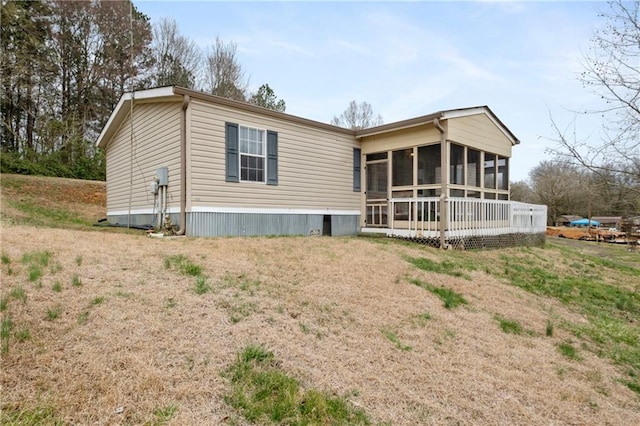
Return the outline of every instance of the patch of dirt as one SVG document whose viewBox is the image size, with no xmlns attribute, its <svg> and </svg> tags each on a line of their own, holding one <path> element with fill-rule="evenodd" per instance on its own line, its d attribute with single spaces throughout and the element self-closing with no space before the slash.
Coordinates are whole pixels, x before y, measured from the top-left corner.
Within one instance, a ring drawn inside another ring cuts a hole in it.
<svg viewBox="0 0 640 426">
<path fill-rule="evenodd" d="M 178 408 L 169 425 L 243 423 L 224 401 L 230 383 L 221 374 L 247 344 L 260 344 L 273 351 L 283 370 L 300 379 L 304 387 L 330 391 L 365 409 L 376 422 L 389 422 L 395 425 L 436 424 L 600 424 L 619 425 L 640 424 L 638 396 L 618 381 L 619 371 L 605 359 L 580 350 L 581 361 L 564 358 L 556 345 L 573 337 L 558 327 L 553 337 L 544 336 L 548 318 L 579 320 L 580 315 L 556 301 L 530 294 L 482 271 L 471 271 L 471 280 L 420 271 L 405 261 L 405 256 L 439 258 L 438 250 L 369 239 L 314 237 L 285 238 L 159 239 L 101 232 L 9 226 L 2 229 L 2 251 L 12 262 L 2 265 L 2 291 L 16 330 L 30 329 L 31 338 L 21 342 L 11 338 L 9 352 L 3 355 L 0 375 L 3 408 L 53 407 L 68 424 L 140 424 L 154 422 L 154 410 L 172 405 Z M 201 295 L 194 292 L 196 279 L 165 267 L 165 258 L 182 254 L 201 267 L 212 291 Z M 436 296 L 408 282 L 408 278 L 419 278 L 435 285 L 444 285 L 463 294 L 470 304 L 449 311 Z M 29 267 L 19 261 L 25 253 L 47 250 L 53 254 L 42 278 L 35 283 L 28 280 Z M 516 335 L 503 333 L 495 320 L 496 315 L 519 321 L 530 333 Z M 483 253 L 486 262 L 496 261 L 500 255 L 517 255 L 519 248 Z M 28 295 L 25 303 L 9 296 L 10 290 L 21 286 Z M 391 330 L 409 350 L 401 350 L 382 333 Z M 51 320 L 46 312 L 58 308 L 63 314 Z M 72 285 L 74 276 L 81 281 L 81 286 Z M 53 290 L 56 281 L 61 287 L 60 293 Z"/>
</svg>

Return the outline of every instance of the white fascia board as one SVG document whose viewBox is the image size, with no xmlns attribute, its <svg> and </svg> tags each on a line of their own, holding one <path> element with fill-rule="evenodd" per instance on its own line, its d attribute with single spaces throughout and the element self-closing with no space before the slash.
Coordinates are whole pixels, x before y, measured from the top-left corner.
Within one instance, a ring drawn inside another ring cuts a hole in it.
<svg viewBox="0 0 640 426">
<path fill-rule="evenodd" d="M 174 94 L 174 90 L 173 86 L 165 86 L 167 87 L 162 87 L 143 90 L 137 91 L 133 91 L 133 99 L 137 100 L 141 100 L 155 98 L 172 96 Z M 132 93 L 130 91 L 124 95 L 128 95 L 130 99 L 132 94 Z"/>
<path fill-rule="evenodd" d="M 442 119 L 449 119 L 481 114 L 483 113 L 488 115 L 485 107 L 473 107 L 471 108 L 462 109 L 456 110 L 444 111 Z"/>
<path fill-rule="evenodd" d="M 306 214 L 329 215 L 359 215 L 361 214 L 360 210 L 323 209 L 284 208 L 263 208 L 241 207 L 236 207 L 194 206 L 188 211 L 195 213 L 246 213 L 269 214 Z"/>
<path fill-rule="evenodd" d="M 130 99 L 130 93 L 126 93 L 121 96 L 119 101 L 102 130 L 96 142 L 96 146 L 100 147 L 103 140 L 108 131 L 114 123 L 118 114 L 123 107 L 125 103 Z"/>
<path fill-rule="evenodd" d="M 491 113 L 484 107 L 475 107 L 471 108 L 459 110 L 445 111 L 443 114 L 443 119 L 451 119 L 475 115 L 480 114 L 485 114 L 504 135 L 511 141 L 512 145 L 518 144 L 511 134 L 505 129 L 503 125 L 497 121 Z"/>
</svg>

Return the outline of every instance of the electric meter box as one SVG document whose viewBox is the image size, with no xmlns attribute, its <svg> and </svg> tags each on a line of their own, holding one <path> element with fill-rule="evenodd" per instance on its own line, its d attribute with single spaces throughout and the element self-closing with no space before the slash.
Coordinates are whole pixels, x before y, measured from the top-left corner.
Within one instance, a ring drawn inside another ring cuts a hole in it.
<svg viewBox="0 0 640 426">
<path fill-rule="evenodd" d="M 159 186 L 167 186 L 168 184 L 168 168 L 166 167 L 160 167 L 162 168 L 158 168 L 156 174 Z"/>
<path fill-rule="evenodd" d="M 158 185 L 156 181 L 153 181 L 149 183 L 149 192 L 152 194 L 157 194 L 158 190 Z"/>
</svg>

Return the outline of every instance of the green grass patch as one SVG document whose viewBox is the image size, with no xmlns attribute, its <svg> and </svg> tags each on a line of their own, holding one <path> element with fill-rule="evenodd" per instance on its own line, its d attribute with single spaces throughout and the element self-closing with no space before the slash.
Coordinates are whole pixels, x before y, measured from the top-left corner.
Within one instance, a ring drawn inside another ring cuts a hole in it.
<svg viewBox="0 0 640 426">
<path fill-rule="evenodd" d="M 29 264 L 33 264 L 45 267 L 49 266 L 50 261 L 52 256 L 52 253 L 48 251 L 37 251 L 23 254 L 22 259 L 22 263 L 26 265 Z"/>
<path fill-rule="evenodd" d="M 52 290 L 57 293 L 61 292 L 62 290 L 62 286 L 60 282 L 61 281 L 56 280 L 53 284 L 52 286 Z"/>
<path fill-rule="evenodd" d="M 403 351 L 410 351 L 413 349 L 412 346 L 408 345 L 402 343 L 395 332 L 386 329 L 382 329 L 381 331 L 384 336 L 390 341 L 395 344 L 395 346 L 399 349 Z"/>
<path fill-rule="evenodd" d="M 638 269 L 615 261 L 598 258 L 585 252 L 592 249 L 590 245 L 582 249 L 571 247 L 553 247 L 544 251 L 553 251 L 545 257 L 561 259 L 565 267 L 561 269 L 549 264 L 547 260 L 528 255 L 523 256 L 501 255 L 500 260 L 504 269 L 503 276 L 516 286 L 535 294 L 554 298 L 582 313 L 589 321 L 585 323 L 562 322 L 561 326 L 570 331 L 582 341 L 583 347 L 597 355 L 606 357 L 622 367 L 629 367 L 634 373 L 634 383 L 640 386 L 640 332 L 637 325 L 637 320 L 640 316 L 640 293 L 632 287 L 627 285 L 635 280 Z M 569 345 L 558 349 L 569 358 L 573 356 Z M 547 324 L 546 335 L 553 336 L 554 326 L 549 320 Z M 606 253 L 615 253 L 618 247 L 607 247 Z"/>
<path fill-rule="evenodd" d="M 28 328 L 24 328 L 15 332 L 14 335 L 17 341 L 22 342 L 27 340 L 31 338 L 31 334 L 29 329 Z"/>
<path fill-rule="evenodd" d="M 638 382 L 630 381 L 623 381 L 623 382 L 628 388 L 637 393 L 640 394 L 640 385 Z"/>
<path fill-rule="evenodd" d="M 10 407 L 3 407 L 0 411 L 0 424 L 8 426 L 22 426 L 35 425 L 58 426 L 62 426 L 66 424 L 58 415 L 55 409 L 51 407 L 41 407 L 37 407 L 28 409 L 14 409 Z"/>
<path fill-rule="evenodd" d="M 177 405 L 169 405 L 165 407 L 157 408 L 153 411 L 155 418 L 155 425 L 163 425 L 170 421 L 178 409 Z"/>
<path fill-rule="evenodd" d="M 196 282 L 194 290 L 196 294 L 201 295 L 206 293 L 210 291 L 211 289 L 210 285 L 208 284 L 207 280 L 208 279 L 204 276 L 201 275 L 196 277 Z"/>
<path fill-rule="evenodd" d="M 91 303 L 94 307 L 95 306 L 102 304 L 104 302 L 105 298 L 104 296 L 99 296 L 95 298 L 91 301 Z"/>
<path fill-rule="evenodd" d="M 52 320 L 52 321 L 59 318 L 63 311 L 62 306 L 58 305 L 53 308 L 48 310 L 46 315 L 48 320 Z"/>
<path fill-rule="evenodd" d="M 75 259 L 75 262 L 77 266 L 81 266 L 82 265 L 83 257 L 81 255 L 77 255 Z"/>
<path fill-rule="evenodd" d="M 579 355 L 576 348 L 570 343 L 566 342 L 565 342 L 558 344 L 558 349 L 561 354 L 566 357 L 573 360 L 580 360 L 582 359 Z"/>
<path fill-rule="evenodd" d="M 30 265 L 29 266 L 28 273 L 28 277 L 30 282 L 34 282 L 36 281 L 43 276 L 42 268 L 38 265 L 36 264 L 32 264 Z"/>
<path fill-rule="evenodd" d="M 27 296 L 27 295 L 23 287 L 19 286 L 15 286 L 17 287 L 12 288 L 10 294 L 13 298 L 21 301 L 26 304 Z"/>
<path fill-rule="evenodd" d="M 3 312 L 8 309 L 8 297 L 6 296 L 2 296 L 4 297 L 0 298 L 0 312 Z"/>
<path fill-rule="evenodd" d="M 503 332 L 510 334 L 515 334 L 519 335 L 523 333 L 524 329 L 518 322 L 514 320 L 510 320 L 498 315 L 494 316 L 494 318 L 498 323 Z"/>
<path fill-rule="evenodd" d="M 202 273 L 202 267 L 196 264 L 189 260 L 186 256 L 182 255 L 175 255 L 173 256 L 169 256 L 164 259 L 164 265 L 165 269 L 169 269 L 174 268 L 179 272 L 184 275 L 193 276 L 200 276 Z"/>
<path fill-rule="evenodd" d="M 44 206 L 38 203 L 29 201 L 22 201 L 6 200 L 12 207 L 22 212 L 25 217 L 21 217 L 18 221 L 21 224 L 62 228 L 72 225 L 78 225 L 91 226 L 92 222 L 81 217 L 78 213 L 66 210 Z"/>
<path fill-rule="evenodd" d="M 72 277 L 72 285 L 75 287 L 80 287 L 82 286 L 82 282 L 80 278 L 77 274 L 74 274 Z"/>
<path fill-rule="evenodd" d="M 14 325 L 11 316 L 3 317 L 0 323 L 0 339 L 1 351 L 3 354 L 9 352 L 9 342 L 12 330 Z"/>
<path fill-rule="evenodd" d="M 257 307 L 255 303 L 251 302 L 240 301 L 234 300 L 223 300 L 218 303 L 218 305 L 226 310 L 229 315 L 231 321 L 234 325 L 239 322 L 243 319 L 248 317 L 255 312 Z"/>
<path fill-rule="evenodd" d="M 247 422 L 261 424 L 314 425 L 369 425 L 370 421 L 364 410 L 353 407 L 346 399 L 312 389 L 303 390 L 298 380 L 288 375 L 280 369 L 272 353 L 259 346 L 248 346 L 238 354 L 235 363 L 223 374 L 230 379 L 232 389 L 224 401 L 240 412 Z"/>
<path fill-rule="evenodd" d="M 11 260 L 9 256 L 8 255 L 3 253 L 0 257 L 0 260 L 3 265 L 9 265 L 11 264 Z"/>
<path fill-rule="evenodd" d="M 471 263 L 467 262 L 456 262 L 449 260 L 444 260 L 441 262 L 436 262 L 426 258 L 419 258 L 407 257 L 406 260 L 418 268 L 430 272 L 463 278 L 470 280 L 470 276 L 464 272 L 471 270 L 475 270 L 475 266 Z"/>
<path fill-rule="evenodd" d="M 429 291 L 440 298 L 443 302 L 445 308 L 450 309 L 454 308 L 460 305 L 467 304 L 469 303 L 467 301 L 462 294 L 458 293 L 451 289 L 443 286 L 441 287 L 435 286 L 418 279 L 410 279 L 409 282 L 422 288 Z"/>
<path fill-rule="evenodd" d="M 248 294 L 248 295 L 253 296 L 260 287 L 260 281 L 248 278 L 245 274 L 235 275 L 226 273 L 222 278 L 220 284 L 220 288 L 234 288 Z"/>
</svg>

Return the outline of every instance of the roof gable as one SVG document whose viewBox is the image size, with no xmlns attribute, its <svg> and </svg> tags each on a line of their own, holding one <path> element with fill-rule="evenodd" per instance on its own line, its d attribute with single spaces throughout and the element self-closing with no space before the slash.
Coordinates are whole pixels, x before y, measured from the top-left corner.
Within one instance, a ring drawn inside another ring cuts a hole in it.
<svg viewBox="0 0 640 426">
<path fill-rule="evenodd" d="M 442 121 L 482 114 L 486 115 L 500 131 L 510 140 L 512 145 L 521 143 L 517 138 L 499 119 L 491 110 L 488 106 L 473 107 L 440 111 L 438 112 L 406 120 L 391 123 L 356 131 L 356 138 L 360 138 L 385 133 L 432 123 L 435 118 Z"/>
</svg>

